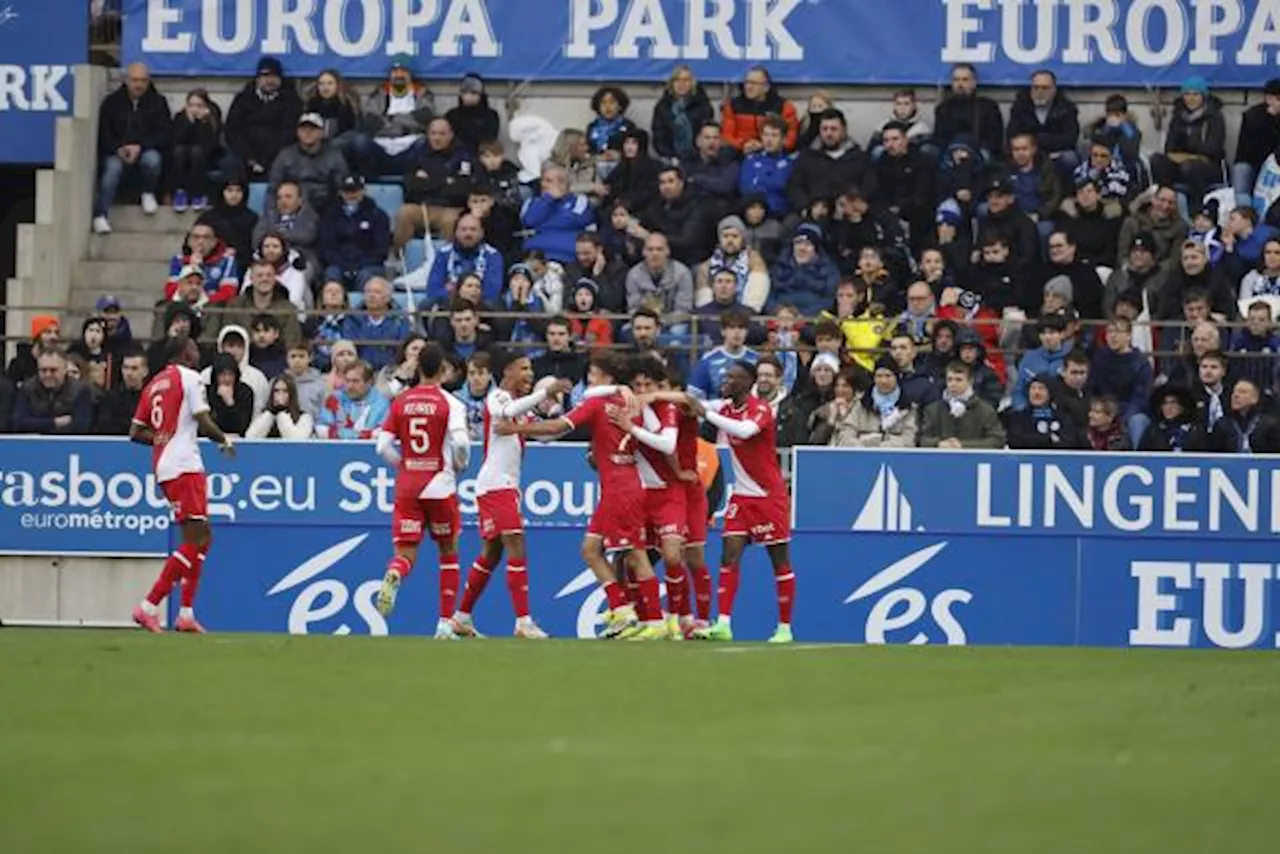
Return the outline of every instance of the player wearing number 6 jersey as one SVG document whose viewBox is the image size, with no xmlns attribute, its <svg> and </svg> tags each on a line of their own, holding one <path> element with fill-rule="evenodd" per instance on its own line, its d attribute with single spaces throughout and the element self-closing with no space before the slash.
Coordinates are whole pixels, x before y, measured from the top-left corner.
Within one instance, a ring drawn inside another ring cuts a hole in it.
<svg viewBox="0 0 1280 854">
<path fill-rule="evenodd" d="M 493 571 L 506 553 L 507 563 L 506 579 L 516 617 L 515 637 L 544 640 L 547 636 L 530 617 L 525 541 L 519 503 L 524 438 L 519 436 L 498 434 L 494 427 L 504 419 L 528 423 L 535 420 L 533 411 L 550 398 L 557 397 L 570 390 L 572 384 L 563 378 L 533 392 L 533 367 L 528 356 L 516 355 L 507 360 L 501 370 L 501 383 L 486 398 L 484 412 L 484 459 L 476 479 L 476 491 L 483 548 L 470 570 L 460 606 L 453 619 L 453 628 L 461 636 L 477 636 L 471 614 Z"/>
<path fill-rule="evenodd" d="M 203 566 L 212 537 L 208 519 L 206 477 L 197 438 L 201 429 L 228 455 L 234 455 L 234 447 L 212 419 L 201 379 L 194 369 L 199 363 L 199 347 L 193 339 L 181 337 L 167 341 L 165 351 L 167 364 L 143 390 L 130 427 L 130 440 L 151 446 L 156 479 L 172 507 L 176 523 L 181 527 L 183 543 L 166 559 L 161 572 L 148 594 L 132 612 L 134 622 L 151 632 L 163 633 L 158 608 L 177 582 L 182 584 L 181 605 L 175 627 L 179 632 L 204 633 L 204 629 L 195 618 L 193 605 Z"/>
<path fill-rule="evenodd" d="M 451 623 L 459 581 L 458 542 L 461 522 L 456 493 L 456 473 L 466 468 L 471 450 L 464 405 L 441 387 L 440 377 L 445 359 L 439 345 L 428 341 L 418 355 L 419 384 L 399 395 L 392 403 L 388 415 L 376 437 L 376 452 L 397 469 L 392 526 L 395 555 L 389 562 L 375 606 L 385 617 L 393 610 L 399 586 L 415 564 L 420 543 L 427 532 L 439 550 L 439 609 L 436 639 L 458 639 Z"/>
</svg>

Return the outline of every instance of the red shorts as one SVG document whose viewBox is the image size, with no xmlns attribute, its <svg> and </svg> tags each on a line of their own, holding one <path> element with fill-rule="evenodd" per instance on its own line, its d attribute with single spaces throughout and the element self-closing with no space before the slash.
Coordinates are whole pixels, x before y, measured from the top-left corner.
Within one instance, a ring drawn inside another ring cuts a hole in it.
<svg viewBox="0 0 1280 854">
<path fill-rule="evenodd" d="M 768 545 L 790 541 L 789 513 L 789 503 L 786 497 L 757 497 L 732 495 L 725 514 L 724 536 L 747 536 L 752 543 Z"/>
<path fill-rule="evenodd" d="M 686 515 L 685 536 L 686 545 L 705 545 L 707 539 L 709 511 L 709 504 L 705 489 L 699 480 L 686 485 L 685 510 Z"/>
<path fill-rule="evenodd" d="M 635 492 L 625 491 L 619 494 L 604 494 L 592 514 L 587 530 L 587 535 L 603 539 L 605 554 L 644 547 L 644 496 L 638 488 Z"/>
<path fill-rule="evenodd" d="M 421 542 L 425 532 L 429 531 L 429 536 L 437 541 L 454 539 L 461 530 L 461 517 L 456 495 L 435 499 L 420 498 L 410 495 L 396 495 L 392 519 L 393 543 L 415 545 Z"/>
<path fill-rule="evenodd" d="M 648 546 L 655 547 L 666 537 L 678 537 L 683 539 L 686 526 L 685 490 L 682 486 L 670 487 L 659 489 L 645 489 L 645 541 Z"/>
<path fill-rule="evenodd" d="M 487 541 L 494 540 L 505 534 L 523 533 L 523 521 L 520 514 L 519 491 L 515 489 L 500 489 L 477 497 L 480 536 Z"/>
<path fill-rule="evenodd" d="M 179 525 L 190 520 L 208 520 L 207 478 L 204 472 L 188 472 L 160 484 L 164 495 L 171 505 L 175 521 Z"/>
</svg>

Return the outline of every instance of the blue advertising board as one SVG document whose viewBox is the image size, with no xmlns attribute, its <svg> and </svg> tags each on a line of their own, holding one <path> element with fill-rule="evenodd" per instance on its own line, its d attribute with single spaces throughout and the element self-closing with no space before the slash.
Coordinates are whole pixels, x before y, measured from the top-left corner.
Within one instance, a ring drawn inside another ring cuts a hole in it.
<svg viewBox="0 0 1280 854">
<path fill-rule="evenodd" d="M 1051 68 L 1066 85 L 1167 86 L 1197 73 L 1216 85 L 1256 88 L 1275 74 L 1280 23 L 1272 5 L 1251 0 L 1039 0 L 1033 3 L 995 0 L 905 0 L 891 3 L 851 0 L 409 0 L 338 3 L 263 0 L 211 3 L 200 0 L 126 0 L 123 50 L 126 61 L 145 61 L 160 75 L 251 76 L 260 54 L 279 55 L 290 75 L 311 76 L 330 66 L 354 77 L 382 77 L 395 54 L 416 55 L 421 76 L 448 79 L 473 71 L 495 79 L 659 81 L 681 62 L 705 80 L 737 80 L 750 64 L 765 63 L 777 81 L 810 83 L 931 84 L 946 80 L 952 63 L 972 62 L 986 82 L 1024 85 L 1032 69 Z"/>
<path fill-rule="evenodd" d="M 71 113 L 74 92 L 73 66 L 86 63 L 88 55 L 88 3 L 71 0 L 36 2 L 29 0 L 0 0 L 0 163 L 11 164 L 27 163 L 45 164 L 54 162 L 55 117 Z"/>
</svg>

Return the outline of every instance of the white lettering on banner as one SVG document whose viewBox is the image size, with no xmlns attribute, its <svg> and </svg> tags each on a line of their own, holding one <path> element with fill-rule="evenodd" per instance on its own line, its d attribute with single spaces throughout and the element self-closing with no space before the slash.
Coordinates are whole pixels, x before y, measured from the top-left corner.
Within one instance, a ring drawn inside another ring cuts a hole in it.
<svg viewBox="0 0 1280 854">
<path fill-rule="evenodd" d="M 1217 647 L 1235 649 L 1252 647 L 1262 641 L 1270 608 L 1268 599 L 1271 579 L 1278 577 L 1274 565 L 1267 563 L 1247 563 L 1155 561 L 1133 561 L 1130 567 L 1131 576 L 1138 580 L 1136 624 L 1128 636 L 1130 645 L 1178 647 L 1191 647 L 1195 615 L 1188 615 L 1182 605 L 1180 591 L 1192 591 L 1197 581 L 1202 587 L 1201 623 L 1206 638 Z M 1228 601 L 1242 601 L 1243 611 L 1236 619 L 1240 627 L 1233 629 L 1227 626 Z M 1240 594 L 1229 596 L 1228 585 L 1238 581 L 1243 585 Z M 1280 633 L 1270 641 L 1280 649 Z M 1165 581 L 1170 582 L 1174 592 L 1164 592 Z"/>
<path fill-rule="evenodd" d="M 599 55 L 592 36 L 621 22 L 607 53 L 613 59 L 709 59 L 708 36 L 715 41 L 718 52 L 726 59 L 761 61 L 804 61 L 805 51 L 786 26 L 786 20 L 800 5 L 800 0 L 688 0 L 676 7 L 685 11 L 684 43 L 677 43 L 660 0 L 627 0 L 624 9 L 617 0 L 570 0 L 569 39 L 562 53 L 569 59 L 595 59 Z M 739 44 L 734 35 L 733 25 L 745 7 L 745 44 Z"/>
<path fill-rule="evenodd" d="M 316 56 L 330 52 L 347 58 L 362 57 L 377 53 L 486 58 L 501 56 L 501 45 L 497 40 L 484 0 L 391 0 L 330 0 L 321 4 L 318 0 L 202 0 L 198 10 L 201 47 L 221 55 L 257 52 L 284 55 L 294 52 Z M 183 17 L 184 7 L 171 5 L 177 0 L 146 0 L 146 31 L 140 47 L 144 54 L 189 54 L 195 50 L 195 26 Z M 442 18 L 436 38 L 431 41 L 419 34 Z M 232 5 L 231 21 L 224 21 L 226 6 Z"/>
<path fill-rule="evenodd" d="M 930 602 L 922 591 L 916 588 L 900 587 L 889 591 L 872 605 L 864 627 L 864 641 L 869 644 L 886 644 L 889 632 L 914 625 L 924 614 L 927 608 L 948 645 L 963 645 L 968 642 L 965 630 L 952 611 L 953 605 L 971 603 L 973 595 L 970 591 L 956 588 L 943 590 Z M 904 580 L 939 554 L 949 544 L 945 541 L 918 550 L 896 561 L 875 574 L 844 599 L 845 604 L 866 599 Z M 918 632 L 906 642 L 912 645 L 928 644 L 930 638 L 923 632 Z"/>
<path fill-rule="evenodd" d="M 939 59 L 945 63 L 990 63 L 1002 56 L 1016 63 L 1032 66 L 1049 64 L 1056 59 L 1068 65 L 1087 65 L 1101 61 L 1110 65 L 1136 64 L 1152 68 L 1164 68 L 1185 58 L 1190 65 L 1211 68 L 1227 62 L 1242 66 L 1260 67 L 1275 62 L 1275 49 L 1280 46 L 1280 0 L 1094 0 L 944 0 L 945 36 Z M 1240 40 L 1234 53 L 1224 49 L 1224 44 Z M 1059 28 L 1065 6 L 1065 29 Z M 1024 7 L 1035 6 L 1034 16 Z"/>
<path fill-rule="evenodd" d="M 0 111 L 65 112 L 69 109 L 68 101 L 57 88 L 71 73 L 70 67 L 65 65 L 33 65 L 28 68 L 17 65 L 0 65 Z"/>
<path fill-rule="evenodd" d="M 339 563 L 364 542 L 370 535 L 361 534 L 342 541 L 309 558 L 285 574 L 265 595 L 270 597 L 306 584 L 295 597 L 288 614 L 287 627 L 290 634 L 307 634 L 310 626 L 335 616 L 351 602 L 371 635 L 388 635 L 388 628 L 384 618 L 377 612 L 374 601 L 380 587 L 380 581 L 375 579 L 360 583 L 353 596 L 342 581 L 332 578 L 311 580 Z M 332 633 L 336 635 L 351 634 L 351 626 L 344 621 Z"/>
</svg>

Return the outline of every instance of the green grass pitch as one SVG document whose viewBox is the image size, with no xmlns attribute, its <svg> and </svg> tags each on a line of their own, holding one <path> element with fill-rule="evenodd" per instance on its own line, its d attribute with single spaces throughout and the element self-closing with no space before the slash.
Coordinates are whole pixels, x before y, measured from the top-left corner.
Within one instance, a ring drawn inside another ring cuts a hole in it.
<svg viewBox="0 0 1280 854">
<path fill-rule="evenodd" d="M 468 854 L 929 852 L 999 854 L 1170 854 L 1276 850 L 1280 833 L 1280 659 L 1274 654 L 1111 650 L 711 646 L 699 644 L 478 641 L 448 644 L 419 639 L 254 636 L 156 637 L 130 632 L 0 630 L 0 849 L 15 854 L 74 854 L 81 852 Z"/>
</svg>

